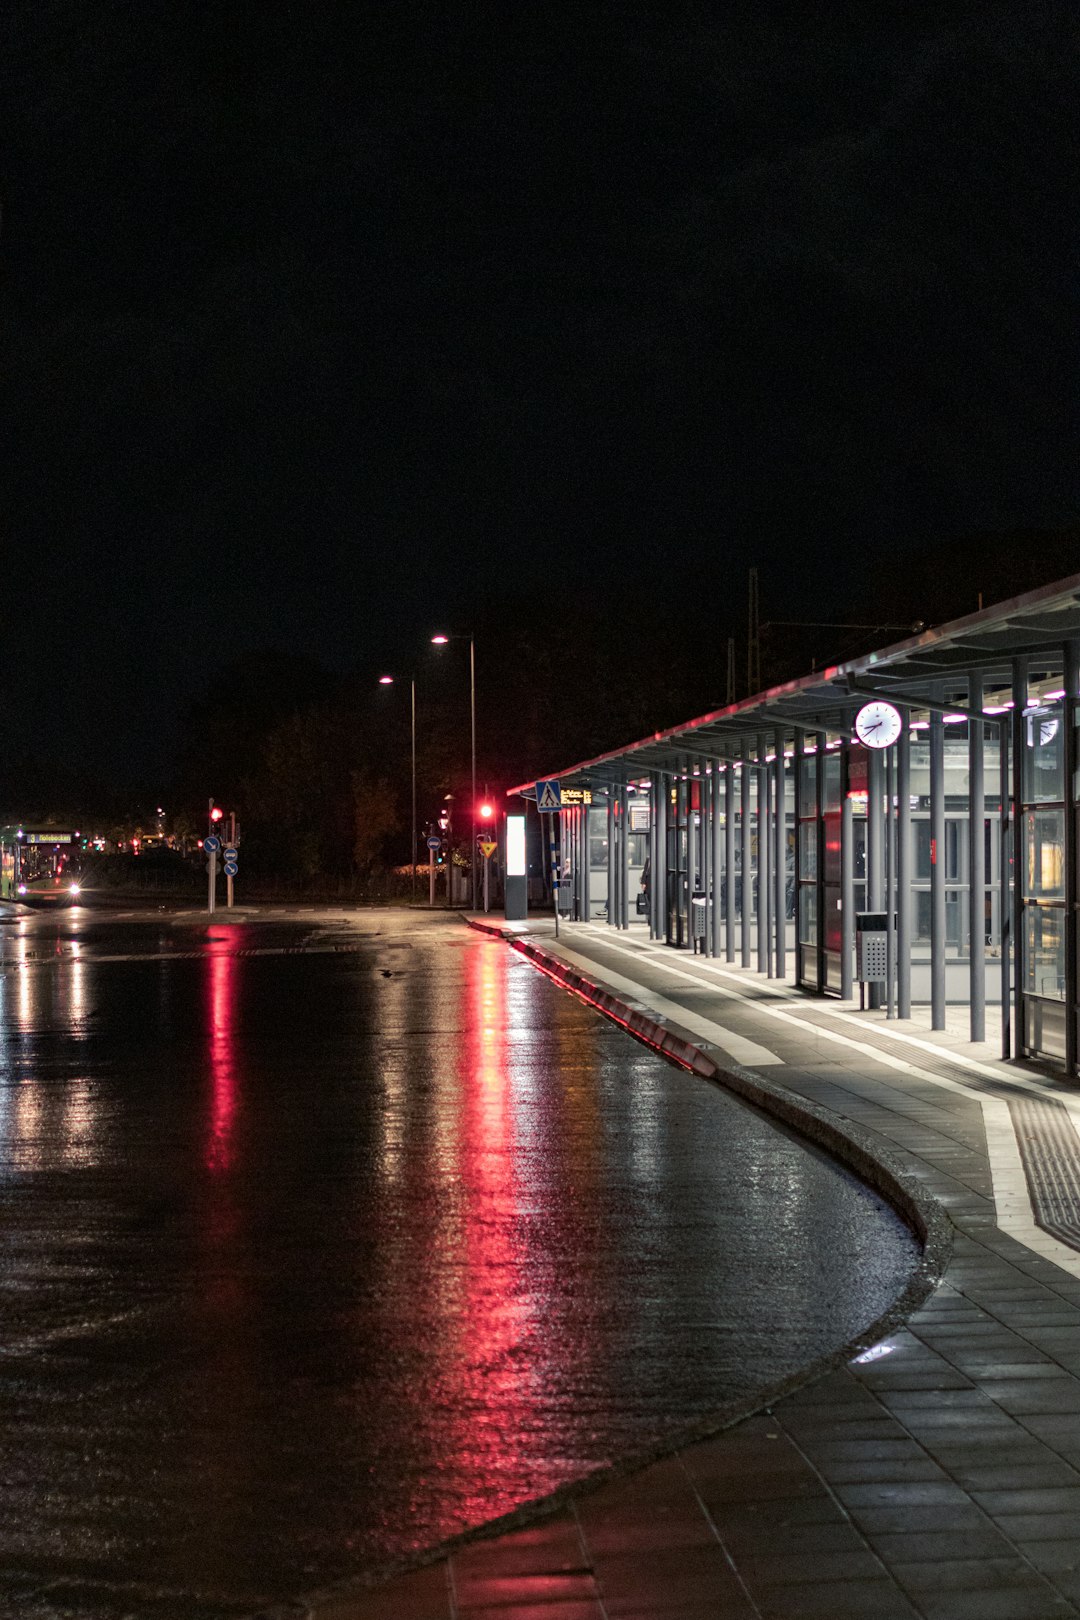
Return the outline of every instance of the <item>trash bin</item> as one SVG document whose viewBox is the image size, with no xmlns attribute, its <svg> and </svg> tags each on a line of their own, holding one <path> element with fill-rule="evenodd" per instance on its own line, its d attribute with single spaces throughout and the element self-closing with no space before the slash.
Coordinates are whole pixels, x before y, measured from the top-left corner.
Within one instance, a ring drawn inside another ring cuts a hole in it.
<svg viewBox="0 0 1080 1620">
<path fill-rule="evenodd" d="M 887 976 L 887 914 L 883 912 L 857 912 L 855 921 L 856 965 L 856 978 L 861 983 L 885 983 Z"/>
</svg>

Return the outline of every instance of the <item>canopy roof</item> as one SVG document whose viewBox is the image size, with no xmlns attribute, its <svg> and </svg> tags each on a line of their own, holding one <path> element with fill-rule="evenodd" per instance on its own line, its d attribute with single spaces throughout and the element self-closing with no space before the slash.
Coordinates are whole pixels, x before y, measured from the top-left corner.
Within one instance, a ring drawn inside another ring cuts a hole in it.
<svg viewBox="0 0 1080 1620">
<path fill-rule="evenodd" d="M 621 779 L 625 774 L 672 768 L 692 756 L 722 757 L 731 755 L 743 740 L 755 741 L 763 731 L 800 729 L 849 737 L 855 713 L 870 695 L 910 705 L 914 713 L 944 710 L 964 714 L 970 674 L 981 672 L 984 685 L 983 714 L 992 717 L 1011 705 L 1012 665 L 1015 658 L 1028 657 L 1030 690 L 1044 695 L 1062 676 L 1064 643 L 1080 638 L 1080 573 L 1055 583 L 918 634 L 886 648 L 813 673 L 598 756 L 548 773 L 568 787 L 584 787 Z M 533 796 L 533 781 L 508 789 L 510 795 Z"/>
</svg>

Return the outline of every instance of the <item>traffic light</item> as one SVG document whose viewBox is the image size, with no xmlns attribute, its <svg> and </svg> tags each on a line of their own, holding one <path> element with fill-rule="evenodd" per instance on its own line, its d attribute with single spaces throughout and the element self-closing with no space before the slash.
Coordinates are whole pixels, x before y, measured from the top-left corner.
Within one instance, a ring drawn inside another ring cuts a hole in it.
<svg viewBox="0 0 1080 1620">
<path fill-rule="evenodd" d="M 224 812 L 220 807 L 214 806 L 210 812 L 210 820 L 215 823 L 220 822 L 223 818 Z"/>
<path fill-rule="evenodd" d="M 488 801 L 483 801 L 479 807 L 479 815 L 481 820 L 488 821 L 494 816 L 494 805 Z"/>
</svg>

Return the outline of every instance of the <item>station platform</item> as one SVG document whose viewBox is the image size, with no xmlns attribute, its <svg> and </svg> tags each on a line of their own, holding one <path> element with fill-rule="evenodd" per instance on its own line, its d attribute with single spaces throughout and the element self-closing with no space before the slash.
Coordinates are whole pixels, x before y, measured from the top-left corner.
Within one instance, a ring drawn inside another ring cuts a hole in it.
<svg viewBox="0 0 1080 1620">
<path fill-rule="evenodd" d="M 905 1176 L 937 1213 L 940 1270 L 912 1314 L 877 1343 L 840 1348 L 832 1366 L 790 1393 L 764 1401 L 739 1421 L 634 1473 L 565 1493 L 531 1523 L 465 1538 L 425 1566 L 377 1587 L 329 1592 L 306 1611 L 313 1620 L 791 1620 L 1047 1620 L 1080 1615 L 1080 1095 L 1054 1075 L 996 1059 L 994 1038 L 973 1049 L 959 1020 L 943 1032 L 803 995 L 748 970 L 650 943 L 643 928 L 619 932 L 591 924 L 564 925 L 557 941 L 550 918 L 514 926 L 479 916 L 468 920 L 503 937 L 547 972 L 689 1068 L 725 1079 L 772 1111 L 804 1109 L 809 1136 L 824 1118 Z"/>
</svg>

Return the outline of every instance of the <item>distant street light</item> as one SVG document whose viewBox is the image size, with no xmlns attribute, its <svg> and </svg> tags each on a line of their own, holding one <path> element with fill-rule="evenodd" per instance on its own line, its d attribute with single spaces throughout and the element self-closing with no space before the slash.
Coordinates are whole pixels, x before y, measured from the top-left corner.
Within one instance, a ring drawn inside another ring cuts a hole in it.
<svg viewBox="0 0 1080 1620">
<path fill-rule="evenodd" d="M 432 645 L 443 646 L 452 640 L 469 640 L 471 751 L 471 848 L 470 853 L 471 909 L 477 911 L 477 823 L 476 752 L 476 700 L 474 635 L 452 635 L 439 633 L 431 637 Z"/>
<path fill-rule="evenodd" d="M 415 905 L 416 895 L 417 814 L 416 759 L 416 688 L 415 679 L 410 676 L 411 764 L 411 811 L 410 888 L 411 900 Z M 395 677 L 391 675 L 384 675 L 379 678 L 379 685 L 389 686 L 395 684 Z"/>
</svg>

